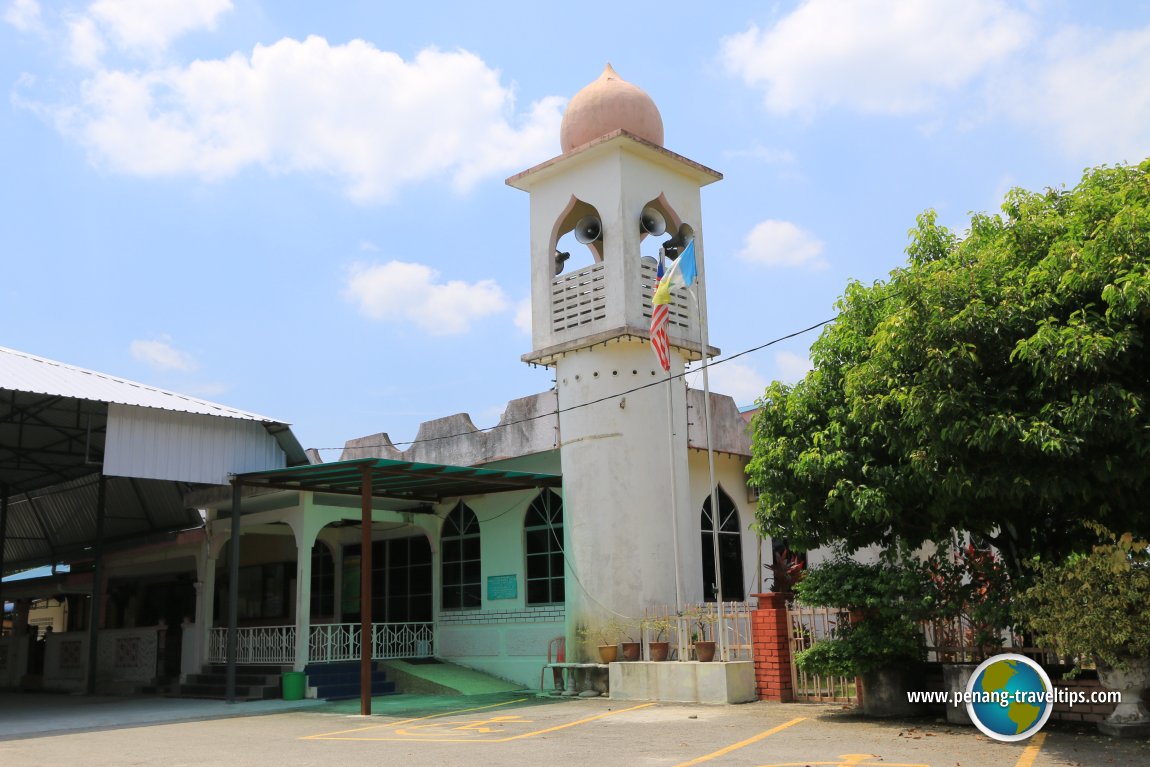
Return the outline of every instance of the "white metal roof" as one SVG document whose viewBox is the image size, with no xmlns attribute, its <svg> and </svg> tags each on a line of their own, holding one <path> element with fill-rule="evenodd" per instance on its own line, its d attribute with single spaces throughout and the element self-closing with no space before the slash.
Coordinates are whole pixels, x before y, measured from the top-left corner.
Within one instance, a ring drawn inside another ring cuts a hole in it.
<svg viewBox="0 0 1150 767">
<path fill-rule="evenodd" d="M 103 373 L 92 371 L 0 346 L 0 389 L 5 389 L 180 412 L 256 421 L 264 423 L 282 424 L 286 422 L 161 389 Z"/>
<path fill-rule="evenodd" d="M 6 570 L 82 557 L 97 534 L 100 498 L 107 503 L 102 539 L 109 544 L 139 541 L 155 535 L 201 526 L 202 518 L 185 500 L 185 493 L 202 485 L 226 485 L 230 475 L 307 463 L 307 456 L 285 422 L 0 347 L 0 504 L 7 507 L 2 563 Z"/>
</svg>

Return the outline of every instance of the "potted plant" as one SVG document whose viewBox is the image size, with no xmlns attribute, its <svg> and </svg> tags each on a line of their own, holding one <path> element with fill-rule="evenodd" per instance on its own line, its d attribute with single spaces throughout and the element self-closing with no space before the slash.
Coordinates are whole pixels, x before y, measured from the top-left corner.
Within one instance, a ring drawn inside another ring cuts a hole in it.
<svg viewBox="0 0 1150 767">
<path fill-rule="evenodd" d="M 633 620 L 620 621 L 620 631 L 622 639 L 620 643 L 620 648 L 624 661 L 633 662 L 639 660 L 641 653 L 641 642 L 635 640 L 632 632 L 636 624 Z"/>
<path fill-rule="evenodd" d="M 787 546 L 779 545 L 772 549 L 772 563 L 764 566 L 770 571 L 772 576 L 771 585 L 771 592 L 787 594 L 793 593 L 795 584 L 803 577 L 806 569 L 806 554 L 791 552 Z"/>
<path fill-rule="evenodd" d="M 668 617 L 661 616 L 645 619 L 642 624 L 645 630 L 650 632 L 654 638 L 648 641 L 649 660 L 657 662 L 667 660 L 669 653 L 669 643 L 667 636 L 674 623 Z"/>
<path fill-rule="evenodd" d="M 577 630 L 577 634 L 581 641 L 594 641 L 597 646 L 601 662 L 605 664 L 616 662 L 618 655 L 618 643 L 619 637 L 622 633 L 622 626 L 617 618 L 612 617 L 605 622 L 595 624 L 590 626 L 584 625 Z"/>
<path fill-rule="evenodd" d="M 1102 685 L 1122 692 L 1122 700 L 1111 715 L 1097 726 L 1112 736 L 1150 737 L 1150 715 L 1141 701 L 1142 693 L 1150 684 L 1150 544 L 1128 532 L 1118 537 L 1098 524 L 1090 526 L 1103 540 L 1088 553 L 1073 554 L 1060 562 L 1033 562 L 1036 573 L 1034 584 L 1021 594 L 1019 611 L 1025 625 L 1036 633 L 1039 642 L 1061 654 L 1078 658 L 1074 673 L 1080 672 L 1083 662 L 1094 661 Z"/>
<path fill-rule="evenodd" d="M 922 613 L 922 596 L 925 588 L 920 568 L 904 563 L 884 562 L 865 565 L 845 557 L 839 557 L 808 570 L 805 577 L 795 585 L 798 601 L 808 605 L 849 609 L 852 614 L 852 623 L 840 627 L 834 635 L 823 639 L 795 656 L 797 666 L 802 672 L 829 677 L 861 677 L 863 684 L 863 712 L 870 716 L 900 716 L 918 713 L 907 701 L 907 670 L 924 659 L 924 648 L 917 622 Z"/>
<path fill-rule="evenodd" d="M 1011 623 L 1011 579 L 1004 562 L 991 549 L 953 542 L 948 546 L 943 546 L 923 562 L 924 581 L 927 588 L 924 600 L 925 617 L 933 636 L 933 643 L 942 666 L 944 685 L 955 701 L 955 694 L 965 692 L 970 678 L 980 662 L 1000 651 L 1004 640 L 1003 632 Z M 973 725 L 965 707 L 951 705 L 946 708 L 947 721 L 957 724 Z"/>
<path fill-rule="evenodd" d="M 717 613 L 708 606 L 707 608 L 693 607 L 686 610 L 681 614 L 692 623 L 691 641 L 693 645 L 696 659 L 701 662 L 711 662 L 714 658 L 716 650 L 716 643 L 713 638 L 713 627 L 718 619 Z"/>
</svg>

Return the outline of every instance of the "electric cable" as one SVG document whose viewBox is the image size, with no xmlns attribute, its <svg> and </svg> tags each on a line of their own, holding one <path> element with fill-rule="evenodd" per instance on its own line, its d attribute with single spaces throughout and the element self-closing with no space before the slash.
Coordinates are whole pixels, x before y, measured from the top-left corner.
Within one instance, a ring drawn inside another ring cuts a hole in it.
<svg viewBox="0 0 1150 767">
<path fill-rule="evenodd" d="M 707 368 L 716 366 L 800 336 L 823 327 L 839 319 L 840 314 L 805 328 L 784 335 L 754 347 L 749 348 L 714 361 L 705 361 L 696 370 L 685 370 L 681 373 L 637 386 L 627 390 L 563 408 L 558 407 L 552 411 L 497 424 L 491 427 L 479 428 L 472 431 L 421 439 L 396 442 L 354 445 L 351 449 L 358 450 L 382 447 L 408 447 L 419 444 L 465 437 L 478 433 L 485 433 L 512 426 L 552 417 L 575 410 L 620 398 L 650 388 L 661 385 L 670 380 L 681 379 Z M 331 451 L 348 449 L 347 445 L 336 447 L 310 448 L 317 451 Z"/>
</svg>

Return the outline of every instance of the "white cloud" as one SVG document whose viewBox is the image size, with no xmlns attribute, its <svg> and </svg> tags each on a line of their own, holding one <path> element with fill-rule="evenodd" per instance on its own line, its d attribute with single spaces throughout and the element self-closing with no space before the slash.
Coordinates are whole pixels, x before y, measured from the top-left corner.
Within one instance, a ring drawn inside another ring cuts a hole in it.
<svg viewBox="0 0 1150 767">
<path fill-rule="evenodd" d="M 179 371 L 190 372 L 195 370 L 199 367 L 191 355 L 172 346 L 170 337 L 163 337 L 156 340 L 133 340 L 130 345 L 130 351 L 133 358 L 148 365 L 156 371 Z"/>
<path fill-rule="evenodd" d="M 788 221 L 769 219 L 756 225 L 746 237 L 743 249 L 738 254 L 738 258 L 751 263 L 773 267 L 804 267 L 816 270 L 825 269 L 828 265 L 822 255 L 825 247 L 823 242 L 809 232 Z"/>
<path fill-rule="evenodd" d="M 762 396 L 768 385 L 767 379 L 752 367 L 740 362 L 724 362 L 713 366 L 709 370 L 709 386 L 712 393 L 725 394 L 732 397 L 739 406 L 749 405 Z M 688 384 L 693 388 L 701 389 L 703 385 L 701 370 L 697 369 L 687 375 Z"/>
<path fill-rule="evenodd" d="M 520 300 L 516 306 L 514 321 L 516 328 L 526 335 L 532 334 L 532 305 L 530 297 Z"/>
<path fill-rule="evenodd" d="M 35 0 L 13 0 L 4 11 L 3 20 L 21 32 L 28 32 L 38 30 L 41 25 L 41 12 L 39 3 Z"/>
<path fill-rule="evenodd" d="M 87 9 L 91 17 L 98 22 L 119 49 L 131 51 L 156 52 L 166 49 L 173 40 L 189 32 L 202 29 L 214 29 L 219 16 L 233 8 L 231 0 L 98 0 Z"/>
<path fill-rule="evenodd" d="M 797 163 L 797 157 L 792 150 L 765 147 L 757 144 L 749 149 L 743 150 L 732 150 L 723 153 L 727 158 L 750 158 L 757 159 L 769 165 L 791 166 Z"/>
<path fill-rule="evenodd" d="M 944 93 L 972 81 L 1025 45 L 1033 34 L 1030 16 L 993 0 L 851 0 L 808 0 L 767 30 L 754 26 L 723 41 L 721 54 L 726 68 L 750 85 L 764 89 L 766 105 L 772 112 L 810 114 L 821 109 L 842 106 L 869 113 L 902 114 L 920 111 Z"/>
<path fill-rule="evenodd" d="M 182 390 L 196 397 L 212 398 L 221 396 L 230 390 L 230 386 L 226 384 L 217 382 L 209 382 L 198 384 L 186 384 L 181 386 Z"/>
<path fill-rule="evenodd" d="M 780 380 L 791 385 L 802 379 L 813 367 L 808 357 L 786 351 L 781 351 L 775 354 L 775 365 L 778 370 Z"/>
<path fill-rule="evenodd" d="M 392 261 L 381 265 L 355 264 L 346 286 L 345 297 L 357 304 L 361 313 L 373 319 L 413 323 L 431 335 L 453 335 L 466 333 L 474 320 L 505 311 L 508 307 L 508 302 L 502 290 L 494 280 L 484 280 L 474 283 L 459 281 L 437 282 L 440 273 L 424 265 L 399 261 Z"/>
<path fill-rule="evenodd" d="M 100 33 L 94 20 L 87 16 L 70 19 L 67 24 L 68 32 L 68 56 L 71 63 L 84 68 L 96 68 L 107 49 L 106 42 Z"/>
<path fill-rule="evenodd" d="M 195 61 L 186 66 L 127 71 L 98 70 L 81 84 L 79 102 L 56 107 L 53 112 L 60 130 L 84 145 L 94 161 L 120 173 L 142 176 L 191 176 L 216 180 L 256 165 L 272 172 L 321 173 L 339 178 L 350 197 L 361 202 L 387 201 L 402 186 L 435 177 L 447 177 L 458 191 L 465 191 L 488 175 L 519 169 L 554 153 L 563 100 L 549 97 L 533 104 L 525 114 L 515 115 L 513 89 L 500 84 L 499 74 L 471 52 L 424 49 L 411 62 L 359 39 L 337 46 L 313 35 L 302 42 L 286 38 L 267 46 L 257 46 L 249 57 L 236 53 L 225 59 Z"/>
<path fill-rule="evenodd" d="M 1002 87 L 995 91 L 996 104 L 1015 121 L 1050 139 L 1071 155 L 1091 164 L 1101 162 L 1138 162 L 1150 154 L 1150 27 L 1105 34 L 1074 28 L 1064 28 L 1047 42 L 1035 68 L 1004 78 Z"/>
</svg>

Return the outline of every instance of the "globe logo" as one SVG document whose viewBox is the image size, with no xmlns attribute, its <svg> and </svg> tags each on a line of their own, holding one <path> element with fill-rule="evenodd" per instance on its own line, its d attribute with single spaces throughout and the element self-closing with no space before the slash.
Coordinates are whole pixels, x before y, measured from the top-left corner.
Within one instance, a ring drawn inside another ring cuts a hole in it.
<svg viewBox="0 0 1150 767">
<path fill-rule="evenodd" d="M 985 735 L 1000 741 L 1021 741 L 1041 731 L 1053 711 L 1054 690 L 1049 677 L 1039 664 L 1029 658 L 1016 654 L 1001 654 L 989 658 L 977 667 L 971 677 L 967 689 L 967 711 L 972 721 Z"/>
</svg>

